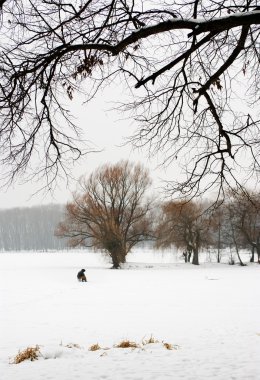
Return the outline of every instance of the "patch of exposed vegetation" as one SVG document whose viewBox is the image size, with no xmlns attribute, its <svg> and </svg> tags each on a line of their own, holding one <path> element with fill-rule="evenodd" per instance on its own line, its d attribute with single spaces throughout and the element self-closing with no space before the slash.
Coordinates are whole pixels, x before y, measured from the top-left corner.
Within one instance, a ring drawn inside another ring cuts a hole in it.
<svg viewBox="0 0 260 380">
<path fill-rule="evenodd" d="M 22 351 L 19 351 L 17 355 L 14 358 L 12 362 L 12 364 L 18 364 L 26 360 L 34 361 L 39 359 L 37 358 L 41 355 L 40 351 L 40 347 L 37 345 L 34 347 L 28 347 Z"/>
<path fill-rule="evenodd" d="M 132 341 L 126 340 L 122 340 L 121 342 L 114 346 L 117 348 L 136 348 L 140 347 L 137 343 Z"/>
</svg>

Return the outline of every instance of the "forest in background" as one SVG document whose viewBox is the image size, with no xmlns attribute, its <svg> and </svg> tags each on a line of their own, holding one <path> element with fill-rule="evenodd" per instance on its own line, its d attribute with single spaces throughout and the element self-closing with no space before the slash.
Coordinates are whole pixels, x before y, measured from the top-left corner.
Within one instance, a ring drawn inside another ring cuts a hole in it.
<svg viewBox="0 0 260 380">
<path fill-rule="evenodd" d="M 55 228 L 62 218 L 64 213 L 64 205 L 58 204 L 50 204 L 31 207 L 6 209 L 0 209 L 0 250 L 4 251 L 37 250 L 57 250 L 66 248 L 66 243 L 65 239 L 60 239 L 54 235 Z"/>
</svg>

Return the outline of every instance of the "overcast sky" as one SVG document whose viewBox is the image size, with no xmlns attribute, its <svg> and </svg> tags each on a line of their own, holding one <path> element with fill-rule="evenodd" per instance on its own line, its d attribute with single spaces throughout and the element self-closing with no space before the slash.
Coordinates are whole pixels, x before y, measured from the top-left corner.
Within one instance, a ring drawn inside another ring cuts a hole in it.
<svg viewBox="0 0 260 380">
<path fill-rule="evenodd" d="M 88 155 L 78 163 L 77 163 L 72 171 L 73 176 L 77 179 L 82 175 L 88 175 L 97 167 L 105 163 L 114 163 L 122 159 L 126 159 L 136 162 L 140 162 L 151 170 L 151 174 L 154 183 L 154 187 L 157 188 L 162 185 L 161 179 L 173 179 L 176 169 L 159 167 L 158 156 L 148 160 L 148 152 L 145 150 L 141 151 L 133 150 L 130 145 L 125 145 L 125 138 L 133 134 L 137 126 L 134 122 L 120 113 L 110 109 L 114 106 L 110 102 L 118 97 L 123 98 L 118 89 L 107 89 L 106 93 L 99 93 L 96 98 L 90 104 L 80 106 L 72 110 L 77 116 L 77 124 L 81 127 L 85 134 L 85 138 L 91 141 L 97 150 L 103 150 L 97 153 L 92 153 Z M 70 199 L 72 190 L 75 190 L 76 184 L 72 179 L 67 187 L 65 182 L 59 181 L 53 191 L 48 193 L 41 191 L 35 194 L 41 187 L 44 184 L 40 182 L 32 183 L 23 183 L 25 179 L 21 178 L 9 188 L 0 190 L 0 208 L 23 207 L 39 204 L 56 203 L 65 203 Z"/>
</svg>

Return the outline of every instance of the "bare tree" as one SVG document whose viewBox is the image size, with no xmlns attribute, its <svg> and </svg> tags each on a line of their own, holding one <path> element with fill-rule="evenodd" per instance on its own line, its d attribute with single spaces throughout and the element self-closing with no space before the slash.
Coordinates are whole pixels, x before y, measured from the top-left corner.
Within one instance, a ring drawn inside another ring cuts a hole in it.
<svg viewBox="0 0 260 380">
<path fill-rule="evenodd" d="M 134 165 L 128 162 L 124 161 L 114 165 L 106 165 L 99 168 L 87 179 L 81 179 L 81 192 L 75 193 L 73 201 L 67 205 L 67 210 L 65 220 L 59 226 L 56 232 L 57 236 L 68 237 L 71 246 L 83 245 L 104 249 L 112 259 L 113 264 L 113 268 L 119 268 L 120 264 L 125 262 L 126 255 L 131 249 L 135 245 L 151 236 L 150 222 L 149 213 L 151 209 L 151 200 L 145 197 L 145 193 L 148 189 L 150 182 L 149 176 L 147 170 L 138 165 Z"/>
<path fill-rule="evenodd" d="M 188 202 L 180 201 L 170 201 L 162 206 L 162 217 L 157 229 L 157 241 L 156 243 L 158 247 L 167 247 L 173 244 L 178 248 L 184 249 L 185 262 L 189 262 L 193 253 L 192 264 L 199 265 L 199 249 L 203 246 L 208 245 L 210 241 L 210 235 L 208 231 L 209 224 L 205 213 L 203 213 L 203 207 L 193 201 Z"/>
<path fill-rule="evenodd" d="M 39 166 L 38 173 L 43 169 L 50 183 L 56 176 L 59 169 L 66 171 L 68 159 L 73 160 L 81 156 L 81 148 L 77 141 L 79 132 L 71 117 L 65 98 L 72 99 L 77 92 L 85 92 L 89 100 L 101 89 L 118 79 L 131 91 L 134 100 L 125 107 L 134 110 L 141 127 L 131 139 L 135 145 L 142 146 L 148 145 L 151 153 L 164 152 L 164 163 L 168 164 L 177 159 L 186 171 L 186 176 L 178 182 L 173 182 L 169 192 L 178 191 L 184 196 L 197 194 L 201 191 L 217 186 L 220 193 L 225 191 L 223 187 L 240 183 L 236 172 L 241 162 L 240 155 L 247 155 L 248 165 L 244 168 L 245 179 L 259 174 L 259 82 L 259 62 L 260 9 L 258 0 L 219 1 L 207 0 L 197 0 L 173 2 L 146 0 L 77 0 L 70 2 L 43 0 L 2 0 L 0 4 L 2 16 L 1 21 L 0 90 L 1 150 L 2 160 L 11 179 L 28 168 L 32 154 L 38 152 L 44 166 Z M 241 101 L 237 102 L 242 87 Z"/>
<path fill-rule="evenodd" d="M 233 212 L 233 223 L 234 227 L 237 231 L 243 238 L 243 242 L 245 246 L 250 246 L 252 254 L 250 260 L 250 261 L 254 263 L 255 249 L 257 254 L 258 259 L 258 263 L 260 263 L 260 194 L 257 192 L 248 191 L 246 192 L 241 191 L 239 192 L 232 192 L 232 199 L 231 203 Z"/>
</svg>

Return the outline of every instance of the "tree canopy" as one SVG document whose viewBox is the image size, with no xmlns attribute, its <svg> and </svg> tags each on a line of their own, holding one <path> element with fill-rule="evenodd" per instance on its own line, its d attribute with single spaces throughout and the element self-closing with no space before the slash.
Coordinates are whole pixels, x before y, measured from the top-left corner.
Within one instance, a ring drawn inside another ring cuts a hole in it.
<svg viewBox="0 0 260 380">
<path fill-rule="evenodd" d="M 244 172 L 244 180 L 259 175 L 259 155 L 260 149 L 259 132 L 259 62 L 260 7 L 257 0 L 238 1 L 224 0 L 197 0 L 172 2 L 147 0 L 79 0 L 65 2 L 60 0 L 1 0 L 0 102 L 1 142 L 1 154 L 7 179 L 11 180 L 28 169 L 31 164 L 31 157 L 38 154 L 40 164 L 34 172 L 46 174 L 49 184 L 55 179 L 59 170 L 67 171 L 67 163 L 76 159 L 82 154 L 79 131 L 70 114 L 66 99 L 72 99 L 79 92 L 84 92 L 90 101 L 105 86 L 111 86 L 117 77 L 132 94 L 132 102 L 126 105 L 126 110 L 133 110 L 139 126 L 135 134 L 130 139 L 135 146 L 148 146 L 151 154 L 160 153 L 165 164 L 178 161 L 187 174 L 179 181 L 171 183 L 170 192 L 177 191 L 186 196 L 217 186 L 220 193 L 224 191 L 225 186 L 241 185 L 238 173 Z"/>
<path fill-rule="evenodd" d="M 71 246 L 91 246 L 102 249 L 111 257 L 114 268 L 118 268 L 120 264 L 125 262 L 126 255 L 136 244 L 152 236 L 150 214 L 152 202 L 145 196 L 151 182 L 148 173 L 141 165 L 134 165 L 126 161 L 122 161 L 114 165 L 105 165 L 99 168 L 91 174 L 89 178 L 82 178 L 80 184 L 80 191 L 74 194 L 73 201 L 67 204 L 65 219 L 58 227 L 56 233 L 59 236 L 69 238 L 69 242 Z"/>
<path fill-rule="evenodd" d="M 157 247 L 167 247 L 174 245 L 178 248 L 184 249 L 184 256 L 186 262 L 190 261 L 192 255 L 192 264 L 199 265 L 199 251 L 202 246 L 210 246 L 211 240 L 209 230 L 209 219 L 205 212 L 206 207 L 193 201 L 188 202 L 182 201 L 170 201 L 162 204 L 162 213 L 157 228 L 157 241 L 156 243 Z"/>
</svg>

